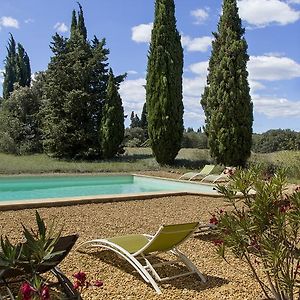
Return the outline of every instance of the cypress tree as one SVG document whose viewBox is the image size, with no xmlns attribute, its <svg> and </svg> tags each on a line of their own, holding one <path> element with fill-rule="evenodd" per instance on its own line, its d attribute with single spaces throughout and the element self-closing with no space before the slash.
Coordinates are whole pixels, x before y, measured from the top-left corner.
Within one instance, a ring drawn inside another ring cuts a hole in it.
<svg viewBox="0 0 300 300">
<path fill-rule="evenodd" d="M 17 48 L 18 49 L 17 58 L 16 56 L 17 66 L 17 82 L 18 82 L 20 86 L 24 87 L 26 86 L 30 86 L 31 80 L 31 74 L 30 61 L 28 55 L 23 47 L 19 42 Z"/>
<path fill-rule="evenodd" d="M 75 9 L 73 9 L 72 14 L 71 29 L 70 36 L 71 40 L 73 38 L 75 33 L 77 29 L 77 20 L 76 13 Z"/>
<path fill-rule="evenodd" d="M 183 54 L 183 50 L 181 45 L 180 36 L 176 28 L 175 7 L 173 0 L 156 0 L 155 7 L 155 17 L 150 46 L 147 71 L 146 97 L 148 116 L 148 130 L 152 151 L 158 163 L 163 164 L 172 164 L 180 149 L 183 132 L 183 113 L 182 90 Z"/>
<path fill-rule="evenodd" d="M 87 38 L 87 30 L 85 24 L 84 18 L 83 11 L 82 7 L 80 3 L 78 3 L 79 7 L 78 18 L 77 31 L 78 29 L 79 34 L 81 34 L 85 41 Z"/>
<path fill-rule="evenodd" d="M 148 104 L 144 103 L 141 116 L 140 124 L 141 128 L 145 129 L 146 131 L 148 127 L 147 116 L 147 105 Z"/>
<path fill-rule="evenodd" d="M 215 39 L 212 45 L 212 52 L 209 64 L 209 74 L 207 80 L 207 85 L 202 96 L 201 103 L 205 112 L 206 120 L 205 132 L 206 132 L 212 157 L 220 164 L 232 166 L 245 166 L 246 161 L 250 154 L 252 137 L 253 107 L 251 100 L 248 81 L 247 62 L 249 59 L 247 52 L 247 43 L 244 37 L 245 30 L 242 26 L 238 11 L 236 0 L 224 0 L 223 5 L 223 13 L 218 24 L 218 32 L 214 34 Z"/>
<path fill-rule="evenodd" d="M 100 132 L 100 138 L 101 144 L 102 154 L 104 158 L 111 158 L 115 156 L 118 152 L 123 141 L 124 137 L 124 110 L 122 104 L 122 100 L 118 92 L 118 87 L 115 81 L 112 70 L 110 69 L 109 77 L 108 81 L 105 104 L 103 108 L 102 117 Z"/>
<path fill-rule="evenodd" d="M 17 73 L 16 52 L 16 43 L 12 35 L 13 34 L 10 34 L 10 38 L 8 42 L 7 53 L 7 55 L 5 61 L 3 89 L 3 98 L 6 99 L 8 98 L 10 94 L 13 90 L 14 83 L 17 81 Z"/>
<path fill-rule="evenodd" d="M 79 19 L 77 24 L 73 18 L 73 29 L 71 39 L 66 39 L 56 34 L 53 38 L 51 48 L 54 54 L 49 64 L 45 76 L 44 92 L 43 123 L 44 148 L 47 153 L 57 157 L 68 158 L 91 158 L 100 157 L 101 153 L 100 133 L 102 108 L 106 98 L 106 91 L 108 78 L 107 57 L 109 50 L 105 48 L 105 39 L 100 41 L 95 37 L 90 43 L 82 33 L 87 31 L 84 25 L 84 21 L 80 24 Z M 114 78 L 117 85 L 125 78 L 121 75 Z M 79 13 L 80 19 L 83 20 L 82 8 Z"/>
<path fill-rule="evenodd" d="M 8 52 L 5 61 L 4 81 L 3 86 L 3 98 L 8 99 L 10 94 L 14 89 L 14 83 L 18 83 L 20 87 L 30 86 L 31 78 L 31 74 L 30 61 L 28 55 L 23 47 L 19 42 L 17 46 L 17 52 L 16 49 L 16 42 L 11 34 L 8 44 L 7 51 Z"/>
</svg>

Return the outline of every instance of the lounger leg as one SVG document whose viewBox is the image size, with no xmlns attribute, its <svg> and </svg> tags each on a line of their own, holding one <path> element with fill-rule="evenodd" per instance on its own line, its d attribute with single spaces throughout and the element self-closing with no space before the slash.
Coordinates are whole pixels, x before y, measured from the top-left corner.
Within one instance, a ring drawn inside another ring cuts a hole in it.
<svg viewBox="0 0 300 300">
<path fill-rule="evenodd" d="M 131 264 L 146 282 L 151 284 L 152 286 L 158 294 L 161 294 L 161 291 L 153 278 L 150 274 L 135 257 L 128 252 L 126 251 L 122 248 L 114 244 L 109 242 L 106 240 L 95 240 L 87 242 L 86 242 L 79 245 L 76 250 L 84 246 L 96 247 L 105 248 L 110 250 L 118 254 L 119 255 Z"/>
<path fill-rule="evenodd" d="M 171 252 L 179 258 L 181 259 L 181 260 L 190 270 L 195 272 L 200 278 L 203 283 L 205 283 L 207 281 L 203 274 L 202 274 L 192 262 L 190 259 L 185 256 L 182 252 L 177 249 L 173 249 Z"/>
</svg>

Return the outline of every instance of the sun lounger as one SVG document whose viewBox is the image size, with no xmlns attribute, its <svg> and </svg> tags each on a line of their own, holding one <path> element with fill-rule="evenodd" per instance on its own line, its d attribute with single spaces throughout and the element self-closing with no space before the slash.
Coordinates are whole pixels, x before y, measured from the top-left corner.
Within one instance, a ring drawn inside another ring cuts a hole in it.
<svg viewBox="0 0 300 300">
<path fill-rule="evenodd" d="M 215 165 L 205 165 L 201 171 L 199 172 L 190 172 L 186 173 L 179 177 L 179 179 L 188 179 L 189 181 L 199 176 L 201 177 L 205 177 L 211 173 L 215 167 Z"/>
<path fill-rule="evenodd" d="M 161 292 L 157 283 L 175 278 L 192 274 L 196 274 L 202 282 L 206 282 L 206 278 L 200 273 L 196 267 L 182 252 L 177 249 L 178 246 L 191 236 L 198 227 L 199 223 L 195 222 L 196 223 L 191 223 L 171 225 L 165 225 L 161 226 L 154 236 L 145 234 L 134 234 L 104 239 L 97 239 L 88 241 L 81 244 L 77 249 L 80 249 L 84 247 L 98 247 L 111 250 L 128 261 L 136 270 L 147 283 L 151 284 L 155 290 L 159 295 Z M 154 267 L 160 267 L 167 265 L 178 263 L 179 262 L 183 263 L 189 271 L 174 276 L 161 278 Z M 168 261 L 155 264 L 150 264 L 151 257 L 160 252 L 170 253 L 176 256 L 177 260 Z"/>
<path fill-rule="evenodd" d="M 77 291 L 73 288 L 73 284 L 69 280 L 61 271 L 58 266 L 61 262 L 68 254 L 78 239 L 78 235 L 70 235 L 68 236 L 60 237 L 54 247 L 53 253 L 57 252 L 58 254 L 38 266 L 37 271 L 38 274 L 43 274 L 49 271 L 53 273 L 69 299 L 82 299 Z M 24 264 L 24 267 L 16 268 L 10 268 L 0 267 L 0 284 L 6 286 L 9 293 L 10 293 L 10 284 L 18 282 L 31 275 L 32 270 L 28 264 Z"/>
</svg>

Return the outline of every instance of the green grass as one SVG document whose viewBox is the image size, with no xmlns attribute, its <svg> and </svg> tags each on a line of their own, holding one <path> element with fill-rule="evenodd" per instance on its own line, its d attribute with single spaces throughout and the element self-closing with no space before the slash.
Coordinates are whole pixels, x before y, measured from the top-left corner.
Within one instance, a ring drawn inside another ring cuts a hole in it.
<svg viewBox="0 0 300 300">
<path fill-rule="evenodd" d="M 208 150 L 198 149 L 182 149 L 179 154 L 173 167 L 160 167 L 154 159 L 150 148 L 126 148 L 126 154 L 121 157 L 110 160 L 88 162 L 90 161 L 68 161 L 51 158 L 43 154 L 23 156 L 17 156 L 0 153 L 0 174 L 29 174 L 52 173 L 67 173 L 108 172 L 134 172 L 141 171 L 164 170 L 168 171 L 173 170 L 183 172 L 190 170 L 196 170 L 202 168 L 205 164 L 212 163 Z M 290 181 L 300 182 L 300 151 L 282 151 L 280 152 L 265 154 L 252 154 L 249 162 L 256 163 L 260 163 L 268 167 L 286 167 Z M 220 166 L 216 171 L 222 170 Z"/>
</svg>

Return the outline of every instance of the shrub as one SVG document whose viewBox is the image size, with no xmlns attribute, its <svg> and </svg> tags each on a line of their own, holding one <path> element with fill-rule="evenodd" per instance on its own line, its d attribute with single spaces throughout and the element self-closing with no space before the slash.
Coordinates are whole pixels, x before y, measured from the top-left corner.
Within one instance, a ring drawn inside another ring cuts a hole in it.
<svg viewBox="0 0 300 300">
<path fill-rule="evenodd" d="M 257 168 L 249 170 L 240 170 L 232 176 L 231 183 L 227 186 L 218 186 L 218 190 L 224 195 L 233 209 L 231 212 L 220 212 L 216 216 L 220 238 L 216 242 L 220 254 L 224 259 L 226 250 L 230 249 L 235 255 L 243 260 L 248 264 L 265 295 L 270 300 L 272 296 L 277 300 L 292 300 L 299 296 L 300 264 L 300 250 L 299 246 L 300 236 L 300 190 L 299 186 L 292 194 L 285 194 L 286 178 L 284 171 L 279 170 L 268 180 L 263 180 L 263 175 Z M 243 198 L 236 198 L 237 191 L 242 194 Z M 262 266 L 263 276 L 257 271 Z M 256 191 L 255 195 L 249 193 L 252 189 Z"/>
</svg>

